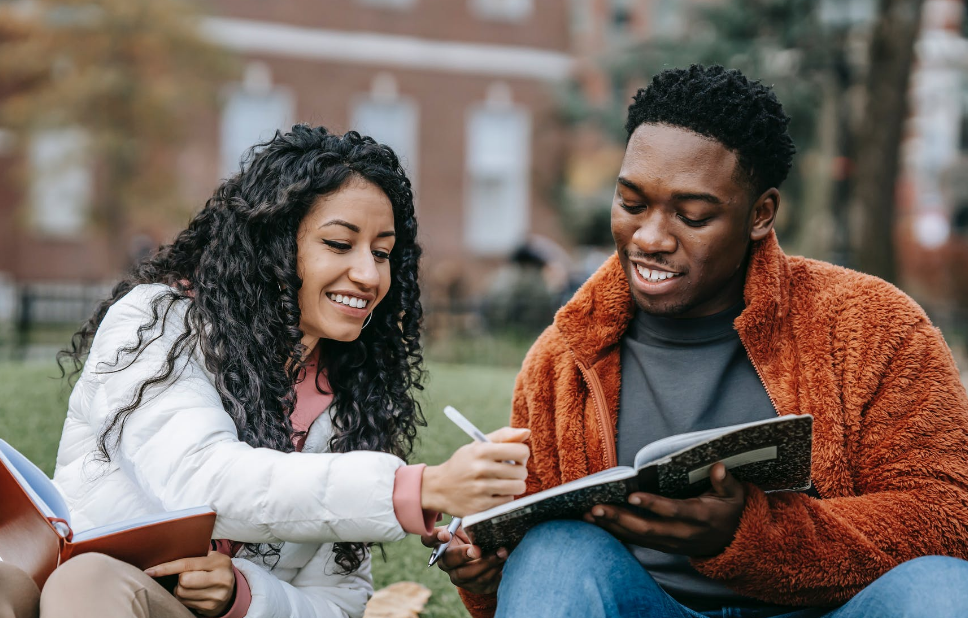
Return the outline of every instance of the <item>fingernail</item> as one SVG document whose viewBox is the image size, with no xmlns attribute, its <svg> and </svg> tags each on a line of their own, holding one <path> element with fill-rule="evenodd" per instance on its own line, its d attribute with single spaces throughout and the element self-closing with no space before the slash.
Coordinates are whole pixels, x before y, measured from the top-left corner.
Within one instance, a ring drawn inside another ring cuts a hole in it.
<svg viewBox="0 0 968 618">
<path fill-rule="evenodd" d="M 147 568 L 149 569 L 145 569 L 144 573 L 150 577 L 154 577 L 155 571 L 153 568 Z"/>
<path fill-rule="evenodd" d="M 503 560 L 507 558 L 508 554 L 507 550 L 504 548 L 499 548 L 496 553 L 499 558 Z"/>
<path fill-rule="evenodd" d="M 584 520 L 589 523 L 594 523 L 594 519 L 591 515 L 586 513 L 583 517 Z"/>
<path fill-rule="evenodd" d="M 637 496 L 633 496 L 629 498 L 629 503 L 635 505 L 640 505 L 641 503 L 641 499 Z"/>
<path fill-rule="evenodd" d="M 603 509 L 599 507 L 595 507 L 592 511 L 593 516 L 598 517 L 603 517 L 605 513 Z"/>
</svg>

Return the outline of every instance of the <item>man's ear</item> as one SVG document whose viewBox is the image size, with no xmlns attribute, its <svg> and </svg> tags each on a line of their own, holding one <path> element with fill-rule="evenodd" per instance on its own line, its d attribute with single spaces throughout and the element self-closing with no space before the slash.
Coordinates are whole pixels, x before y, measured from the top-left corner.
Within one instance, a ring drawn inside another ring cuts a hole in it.
<svg viewBox="0 0 968 618">
<path fill-rule="evenodd" d="M 757 199 L 752 208 L 751 215 L 751 225 L 750 238 L 753 242 L 761 240 L 767 236 L 773 228 L 780 202 L 780 194 L 777 188 L 771 188 L 766 191 Z"/>
</svg>

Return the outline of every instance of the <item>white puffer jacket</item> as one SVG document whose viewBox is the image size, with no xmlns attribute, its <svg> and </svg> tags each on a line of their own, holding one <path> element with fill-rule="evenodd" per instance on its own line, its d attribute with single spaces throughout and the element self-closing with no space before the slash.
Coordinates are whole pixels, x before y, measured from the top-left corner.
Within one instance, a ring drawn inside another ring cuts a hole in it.
<svg viewBox="0 0 968 618">
<path fill-rule="evenodd" d="M 130 367 L 131 356 L 123 357 L 116 373 L 109 369 L 120 349 L 136 341 L 137 328 L 149 320 L 151 300 L 169 288 L 159 284 L 138 286 L 111 307 L 97 331 L 86 366 L 71 395 L 54 477 L 70 508 L 74 529 L 81 530 L 155 512 L 208 505 L 218 513 L 213 537 L 245 542 L 284 542 L 278 564 L 270 571 L 259 560 L 233 559 L 251 587 L 252 597 L 248 617 L 309 617 L 360 616 L 372 589 L 369 559 L 351 576 L 336 575 L 332 543 L 338 541 L 393 541 L 405 535 L 394 514 L 392 499 L 395 471 L 405 463 L 392 455 L 374 452 L 326 453 L 331 431 L 331 414 L 323 413 L 311 427 L 302 453 L 287 453 L 252 447 L 239 440 L 234 423 L 226 412 L 198 351 L 178 364 L 175 381 L 164 389 L 151 390 L 140 407 L 126 419 L 121 441 L 108 464 L 96 460 L 98 434 L 115 411 L 131 402 L 137 385 L 158 372 L 174 339 L 184 331 L 182 321 L 187 302 L 177 303 L 168 316 L 163 337 L 160 325 L 144 339 L 152 342 Z"/>
</svg>

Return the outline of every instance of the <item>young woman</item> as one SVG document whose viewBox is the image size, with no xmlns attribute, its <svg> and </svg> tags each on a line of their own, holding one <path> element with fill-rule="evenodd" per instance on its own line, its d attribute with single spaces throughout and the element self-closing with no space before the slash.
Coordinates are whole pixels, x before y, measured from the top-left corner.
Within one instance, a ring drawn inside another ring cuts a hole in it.
<svg viewBox="0 0 968 618">
<path fill-rule="evenodd" d="M 82 529 L 149 513 L 208 504 L 217 512 L 215 536 L 219 551 L 141 571 L 105 556 L 81 555 L 59 566 L 40 593 L 7 569 L 0 573 L 0 587 L 27 590 L 7 604 L 46 616 L 222 616 L 285 617 L 360 616 L 371 591 L 369 544 L 431 530 L 437 511 L 461 515 L 497 505 L 524 491 L 525 467 L 502 462 L 527 460 L 526 430 L 500 429 L 493 444 L 469 444 L 440 466 L 405 466 L 422 415 L 412 393 L 421 387 L 420 304 L 417 280 L 418 244 L 410 184 L 391 149 L 353 132 L 342 135 L 300 125 L 260 146 L 241 173 L 225 181 L 184 231 L 120 283 L 75 336 L 68 354 L 80 376 L 71 395 L 54 478 L 71 507 L 73 522 Z M 170 594 L 151 577 L 178 574 L 178 584 Z"/>
</svg>

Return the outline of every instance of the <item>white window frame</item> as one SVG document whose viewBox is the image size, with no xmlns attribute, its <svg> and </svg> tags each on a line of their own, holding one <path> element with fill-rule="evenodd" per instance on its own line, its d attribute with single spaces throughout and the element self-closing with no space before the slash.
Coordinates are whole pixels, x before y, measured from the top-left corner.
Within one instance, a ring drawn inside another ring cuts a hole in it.
<svg viewBox="0 0 968 618">
<path fill-rule="evenodd" d="M 406 172 L 412 186 L 416 187 L 419 170 L 420 138 L 419 128 L 420 124 L 419 108 L 411 98 L 398 96 L 394 93 L 387 95 L 375 93 L 355 97 L 352 101 L 350 113 L 351 129 L 357 131 L 391 147 L 400 160 L 401 165 Z M 390 138 L 380 130 L 374 131 L 372 125 L 363 116 L 363 108 L 370 106 L 378 110 L 379 106 L 396 107 L 404 112 L 406 124 L 401 128 L 395 126 L 394 131 L 399 131 L 404 134 L 403 141 L 408 143 L 401 144 L 398 139 Z"/>
<path fill-rule="evenodd" d="M 399 10 L 407 10 L 413 8 L 417 0 L 357 0 L 362 4 L 366 6 Z"/>
<path fill-rule="evenodd" d="M 487 104 L 470 108 L 466 122 L 466 156 L 464 224 L 464 239 L 472 253 L 484 256 L 505 256 L 526 240 L 531 221 L 531 157 L 532 125 L 530 111 L 525 108 L 506 104 L 500 105 Z M 510 144 L 511 150 L 504 154 L 488 153 L 478 140 L 486 139 L 484 123 L 488 123 L 488 117 L 504 115 L 513 123 L 519 123 L 518 144 Z M 476 192 L 477 183 L 486 182 L 489 178 L 502 180 L 507 183 L 504 199 L 498 204 L 480 203 L 487 197 Z"/>
<path fill-rule="evenodd" d="M 69 127 L 39 130 L 31 136 L 28 147 L 28 159 L 30 167 L 29 201 L 30 205 L 29 219 L 31 228 L 40 235 L 61 238 L 74 238 L 82 234 L 89 220 L 94 184 L 93 168 L 89 156 L 90 152 L 89 137 L 82 129 Z"/>
<path fill-rule="evenodd" d="M 518 23 L 528 20 L 534 14 L 534 0 L 469 0 L 472 11 L 477 17 L 485 20 Z"/>
<path fill-rule="evenodd" d="M 260 76 L 260 81 L 251 80 L 228 89 L 224 92 L 224 103 L 221 111 L 219 129 L 220 174 L 224 177 L 237 173 L 244 156 L 248 159 L 252 145 L 270 140 L 278 129 L 286 133 L 291 129 L 295 115 L 295 98 L 291 90 L 285 87 L 274 86 L 267 82 L 267 76 Z M 265 113 L 256 123 L 236 119 L 235 115 L 245 112 L 237 106 L 256 103 L 261 99 L 269 104 Z"/>
</svg>

